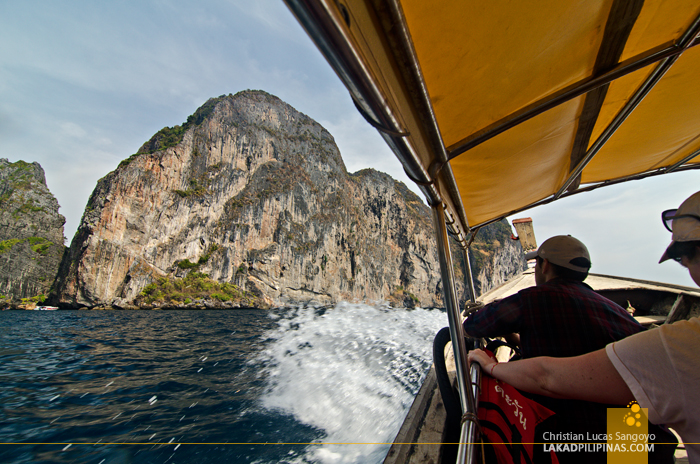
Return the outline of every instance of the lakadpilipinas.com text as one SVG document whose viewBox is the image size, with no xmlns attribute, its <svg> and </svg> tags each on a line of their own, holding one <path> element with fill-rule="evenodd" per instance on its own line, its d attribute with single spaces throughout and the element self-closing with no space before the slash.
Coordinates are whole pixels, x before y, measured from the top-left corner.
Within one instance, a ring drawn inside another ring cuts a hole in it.
<svg viewBox="0 0 700 464">
<path fill-rule="evenodd" d="M 617 432 L 614 434 L 598 434 L 588 433 L 584 434 L 572 433 L 560 433 L 544 432 L 543 437 L 545 443 L 543 443 L 544 451 L 565 452 L 654 452 L 654 443 L 648 442 L 655 439 L 655 434 L 625 434 Z"/>
</svg>

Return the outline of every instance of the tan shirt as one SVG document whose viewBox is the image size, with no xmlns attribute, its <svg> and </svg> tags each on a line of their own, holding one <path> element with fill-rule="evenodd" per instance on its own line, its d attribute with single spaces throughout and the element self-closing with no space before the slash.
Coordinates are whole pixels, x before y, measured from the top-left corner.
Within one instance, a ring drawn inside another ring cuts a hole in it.
<svg viewBox="0 0 700 464">
<path fill-rule="evenodd" d="M 675 430 L 681 437 L 686 446 L 690 463 L 700 464 L 700 320 L 696 317 L 686 321 L 681 321 L 636 334 L 606 346 L 606 353 L 642 408 L 647 408 L 650 422 L 657 424 L 665 424 Z"/>
</svg>

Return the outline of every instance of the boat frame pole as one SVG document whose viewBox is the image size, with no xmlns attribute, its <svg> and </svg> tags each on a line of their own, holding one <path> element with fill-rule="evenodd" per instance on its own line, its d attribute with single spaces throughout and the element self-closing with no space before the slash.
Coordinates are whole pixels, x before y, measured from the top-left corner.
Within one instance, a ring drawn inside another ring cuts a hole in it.
<svg viewBox="0 0 700 464">
<path fill-rule="evenodd" d="M 470 298 L 471 302 L 476 302 L 476 296 L 474 284 L 471 269 L 471 265 L 469 255 L 469 247 L 463 248 L 465 265 L 466 284 L 468 285 Z"/>
<path fill-rule="evenodd" d="M 465 340 L 459 312 L 459 305 L 456 295 L 453 265 L 445 219 L 445 206 L 441 203 L 431 205 L 435 227 L 438 253 L 441 272 L 445 306 L 448 317 L 449 327 L 456 367 L 458 388 L 462 409 L 462 419 L 459 449 L 457 459 L 458 464 L 474 462 L 476 433 L 478 429 L 475 400 L 467 360 L 467 353 Z M 470 278 L 472 273 L 468 269 Z"/>
</svg>

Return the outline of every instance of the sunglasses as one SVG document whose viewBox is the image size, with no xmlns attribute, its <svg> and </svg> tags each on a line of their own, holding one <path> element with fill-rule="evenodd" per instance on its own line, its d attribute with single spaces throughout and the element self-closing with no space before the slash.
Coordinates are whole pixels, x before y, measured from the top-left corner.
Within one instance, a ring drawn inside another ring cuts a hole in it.
<svg viewBox="0 0 700 464">
<path fill-rule="evenodd" d="M 676 215 L 677 209 L 670 209 L 662 212 L 662 221 L 665 227 L 669 232 L 673 232 L 672 229 L 672 224 L 673 220 L 687 217 L 696 219 L 696 220 L 700 221 L 700 216 L 695 215 L 691 214 L 686 214 Z"/>
</svg>

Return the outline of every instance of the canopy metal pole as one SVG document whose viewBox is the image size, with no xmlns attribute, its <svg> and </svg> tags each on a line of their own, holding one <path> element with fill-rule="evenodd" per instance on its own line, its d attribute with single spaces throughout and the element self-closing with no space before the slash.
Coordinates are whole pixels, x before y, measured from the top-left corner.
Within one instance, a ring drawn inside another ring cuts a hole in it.
<svg viewBox="0 0 700 464">
<path fill-rule="evenodd" d="M 563 193 L 560 198 L 564 198 L 595 190 L 599 188 L 619 184 L 625 182 L 639 180 L 666 174 L 671 172 L 671 168 L 660 168 L 653 171 L 630 175 L 612 180 L 603 181 L 595 184 L 590 184 L 585 187 L 579 187 L 577 190 Z M 552 196 L 546 198 L 515 209 L 499 217 L 488 220 L 471 227 L 474 228 L 479 228 L 493 223 L 523 211 L 554 202 L 556 199 Z M 672 169 L 672 172 L 682 172 L 700 169 L 700 164 L 692 165 L 681 165 Z M 692 155 L 690 159 L 700 155 L 700 150 Z M 684 163 L 688 161 L 687 157 Z"/>
<path fill-rule="evenodd" d="M 661 62 L 657 67 L 647 78 L 636 92 L 619 112 L 594 143 L 590 147 L 584 157 L 579 163 L 571 172 L 569 176 L 562 186 L 554 195 L 554 199 L 559 199 L 569 187 L 578 177 L 593 158 L 602 148 L 622 124 L 632 113 L 636 108 L 670 68 L 676 60 L 679 55 L 676 55 Z"/>
<path fill-rule="evenodd" d="M 374 127 L 378 127 L 380 134 L 402 164 L 404 169 L 411 178 L 419 182 L 418 187 L 425 195 L 430 203 L 443 201 L 435 185 L 436 181 L 425 168 L 413 142 L 400 123 L 403 117 L 394 110 L 378 85 L 374 74 L 353 44 L 351 30 L 354 26 L 348 25 L 348 19 L 343 17 L 344 6 L 339 2 L 331 0 L 284 0 L 292 13 L 314 42 L 346 87 L 364 118 L 368 117 Z M 442 187 L 452 192 L 456 201 L 460 201 L 454 179 L 449 168 L 440 176 Z M 458 217 L 459 228 L 464 234 L 467 229 L 466 218 L 463 214 Z"/>
<path fill-rule="evenodd" d="M 605 85 L 638 70 L 671 57 L 676 57 L 684 52 L 688 48 L 700 45 L 700 40 L 693 40 L 682 46 L 675 44 L 665 47 L 661 47 L 646 51 L 621 63 L 611 70 L 596 77 L 588 77 L 561 90 L 545 97 L 507 116 L 487 127 L 469 136 L 462 141 L 448 148 L 448 155 L 450 160 L 481 144 L 507 130 L 568 101 L 591 91 L 598 87 Z"/>
<path fill-rule="evenodd" d="M 691 161 L 693 159 L 698 156 L 700 156 L 700 150 L 696 150 L 691 154 L 681 160 L 672 166 L 666 169 L 665 172 L 668 173 L 672 172 L 676 170 L 680 167 L 687 162 Z"/>
<path fill-rule="evenodd" d="M 575 168 L 571 172 L 568 178 L 558 192 L 554 195 L 554 199 L 560 198 L 563 194 L 612 136 L 615 132 L 632 113 L 647 95 L 679 58 L 681 54 L 679 53 L 662 60 L 639 87 L 628 101 L 616 115 L 610 123 L 588 150 L 584 157 Z M 679 40 L 676 46 L 681 52 L 684 51 L 694 43 L 694 40 L 700 30 L 700 14 Z"/>
<path fill-rule="evenodd" d="M 475 402 L 467 362 L 467 352 L 459 312 L 459 306 L 454 286 L 455 280 L 446 224 L 444 207 L 442 203 L 432 205 L 433 216 L 436 232 L 437 244 L 442 280 L 445 305 L 448 317 L 449 327 L 456 367 L 457 380 L 463 418 L 468 420 L 462 420 L 460 440 L 457 463 L 472 463 L 476 449 L 475 444 L 476 431 L 477 431 Z"/>
<path fill-rule="evenodd" d="M 465 257 L 464 256 L 465 262 L 465 266 L 466 282 L 468 286 L 470 293 L 470 298 L 471 302 L 476 302 L 476 296 L 475 292 L 474 281 L 471 269 L 469 253 L 469 247 L 463 249 Z"/>
</svg>

